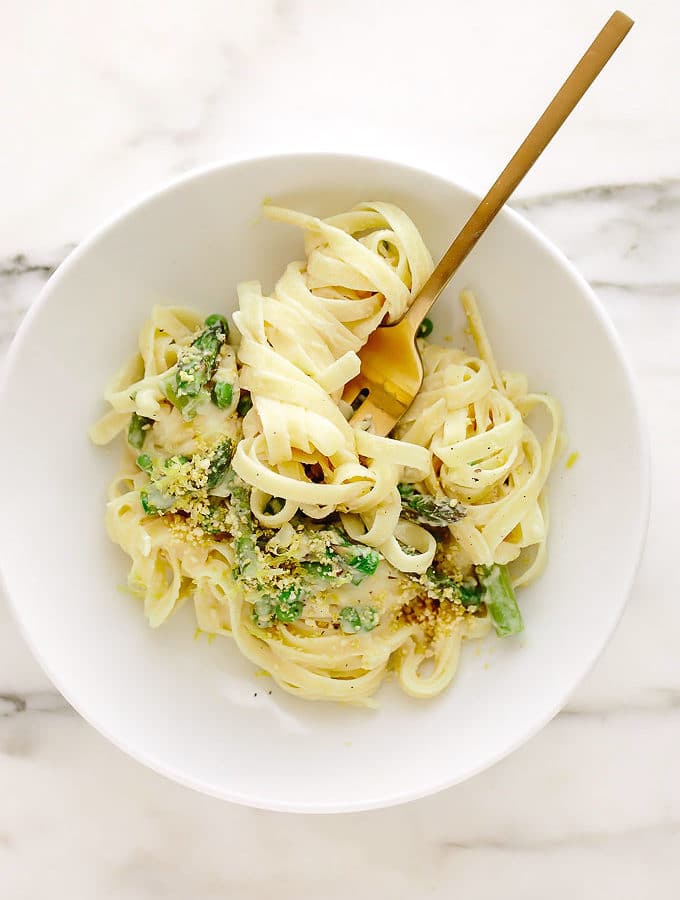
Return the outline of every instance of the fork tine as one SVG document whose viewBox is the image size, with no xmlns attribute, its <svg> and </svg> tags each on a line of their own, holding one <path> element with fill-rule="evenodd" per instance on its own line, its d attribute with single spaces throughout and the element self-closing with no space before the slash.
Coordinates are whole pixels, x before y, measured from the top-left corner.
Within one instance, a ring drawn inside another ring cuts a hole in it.
<svg viewBox="0 0 680 900">
<path fill-rule="evenodd" d="M 377 406 L 372 400 L 369 394 L 350 419 L 350 424 L 356 428 L 369 431 L 377 435 L 386 436 L 391 432 L 401 415 L 392 415 L 380 406 Z"/>
<path fill-rule="evenodd" d="M 351 405 L 352 405 L 362 390 L 370 390 L 370 386 L 363 374 L 361 372 L 347 383 L 343 391 L 342 400 Z"/>
<path fill-rule="evenodd" d="M 349 422 L 357 427 L 364 427 L 360 423 L 370 418 L 372 432 L 376 434 L 387 435 L 412 403 L 422 383 L 423 372 L 421 360 L 415 344 L 415 325 L 405 317 L 398 325 L 381 327 L 374 331 L 360 351 L 361 371 L 346 386 L 343 392 L 343 400 L 357 408 Z M 362 396 L 363 391 L 369 392 L 366 397 Z"/>
<path fill-rule="evenodd" d="M 349 423 L 356 428 L 363 428 L 367 422 L 372 421 L 372 413 L 375 405 L 367 397 L 355 411 L 349 420 Z"/>
<path fill-rule="evenodd" d="M 374 382 L 367 378 L 363 377 L 361 390 L 356 393 L 355 398 L 360 396 L 362 390 L 367 390 L 368 394 L 363 401 L 357 408 L 350 419 L 350 423 L 356 427 L 362 427 L 362 422 L 367 418 L 371 419 L 374 433 L 384 435 L 388 434 L 404 413 L 410 404 L 410 400 L 406 403 L 402 402 L 395 396 L 387 392 L 384 385 Z"/>
</svg>

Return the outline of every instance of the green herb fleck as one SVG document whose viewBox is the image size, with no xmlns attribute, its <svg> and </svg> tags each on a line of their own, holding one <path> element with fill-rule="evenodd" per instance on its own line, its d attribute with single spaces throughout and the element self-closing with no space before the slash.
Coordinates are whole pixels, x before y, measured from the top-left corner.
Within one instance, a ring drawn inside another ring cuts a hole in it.
<svg viewBox="0 0 680 900">
<path fill-rule="evenodd" d="M 424 318 L 420 324 L 417 331 L 417 338 L 426 338 L 432 333 L 433 329 L 433 322 L 428 318 Z"/>
</svg>

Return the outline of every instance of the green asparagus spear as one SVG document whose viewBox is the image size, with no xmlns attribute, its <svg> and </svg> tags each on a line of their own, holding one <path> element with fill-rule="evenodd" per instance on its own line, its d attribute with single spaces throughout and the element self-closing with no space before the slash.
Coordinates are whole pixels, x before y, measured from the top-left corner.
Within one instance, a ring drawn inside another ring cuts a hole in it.
<svg viewBox="0 0 680 900">
<path fill-rule="evenodd" d="M 217 369 L 220 350 L 228 338 L 229 328 L 225 318 L 216 314 L 208 317 L 205 321 L 205 327 L 197 336 L 190 345 L 182 349 L 178 358 L 175 379 L 166 386 L 166 396 L 182 413 L 185 418 L 190 418 L 195 415 L 198 398 L 202 400 L 207 396 L 204 388 Z"/>
<path fill-rule="evenodd" d="M 232 439 L 226 438 L 218 444 L 211 454 L 210 463 L 207 473 L 206 490 L 213 490 L 224 478 L 231 461 L 234 449 Z"/>
<path fill-rule="evenodd" d="M 244 534 L 237 538 L 234 543 L 236 559 L 236 569 L 240 577 L 247 579 L 254 578 L 259 570 L 259 556 L 257 546 L 253 537 L 248 534 Z"/>
<path fill-rule="evenodd" d="M 147 432 L 154 425 L 154 420 L 150 418 L 138 415 L 136 412 L 132 412 L 128 430 L 128 441 L 130 445 L 136 449 L 141 450 L 143 446 Z"/>
<path fill-rule="evenodd" d="M 227 319 L 223 316 L 219 314 L 210 314 L 205 320 L 205 325 L 210 328 L 218 328 L 224 331 L 225 339 L 227 339 L 229 335 L 229 327 Z"/>
<path fill-rule="evenodd" d="M 465 514 L 465 509 L 458 501 L 448 498 L 435 498 L 434 496 L 418 492 L 412 485 L 401 483 L 398 487 L 402 502 L 402 515 L 406 518 L 422 524 L 438 527 L 444 527 L 460 520 Z"/>
<path fill-rule="evenodd" d="M 261 567 L 261 560 L 255 537 L 248 489 L 238 479 L 232 468 L 228 468 L 224 474 L 223 481 L 229 489 L 230 506 L 236 523 L 234 538 L 234 548 L 236 559 L 236 576 L 247 580 L 251 580 L 256 578 Z"/>
<path fill-rule="evenodd" d="M 489 567 L 485 566 L 477 566 L 477 573 L 484 591 L 483 599 L 494 625 L 496 632 L 499 636 L 507 636 L 519 633 L 523 630 L 523 622 L 506 566 L 495 564 Z"/>
</svg>

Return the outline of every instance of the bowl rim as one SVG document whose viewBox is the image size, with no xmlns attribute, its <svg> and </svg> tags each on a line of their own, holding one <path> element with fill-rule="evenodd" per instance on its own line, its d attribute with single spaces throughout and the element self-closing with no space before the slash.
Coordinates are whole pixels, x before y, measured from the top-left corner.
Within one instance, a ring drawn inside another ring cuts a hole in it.
<svg viewBox="0 0 680 900">
<path fill-rule="evenodd" d="M 489 753 L 464 772 L 363 803 L 271 801 L 266 798 L 209 785 L 164 763 L 151 754 L 129 746 L 125 740 L 109 731 L 100 721 L 96 711 L 82 709 L 46 662 L 31 636 L 22 616 L 20 600 L 10 591 L 5 575 L 5 552 L 0 542 L 0 582 L 4 587 L 10 611 L 28 648 L 54 687 L 86 722 L 119 749 L 159 774 L 200 793 L 248 807 L 277 812 L 329 814 L 375 810 L 391 807 L 429 796 L 468 780 L 507 757 L 534 737 L 560 712 L 573 692 L 591 671 L 619 625 L 642 561 L 650 516 L 651 464 L 650 443 L 638 380 L 620 338 L 596 293 L 566 255 L 534 225 L 517 211 L 506 204 L 498 215 L 509 220 L 543 249 L 573 280 L 587 300 L 617 359 L 634 412 L 634 429 L 638 441 L 640 462 L 639 471 L 640 515 L 636 517 L 635 552 L 626 562 L 625 589 L 612 617 L 595 650 L 549 710 L 539 717 L 532 728 L 498 751 Z M 382 164 L 403 171 L 407 177 L 424 176 L 454 188 L 469 199 L 478 202 L 482 195 L 439 172 L 402 162 L 398 158 L 321 150 L 296 152 L 264 153 L 218 160 L 164 180 L 118 208 L 74 247 L 50 276 L 25 314 L 9 346 L 0 375 L 0 407 L 7 398 L 14 366 L 32 326 L 51 294 L 79 261 L 95 245 L 129 216 L 191 182 L 210 177 L 218 171 L 246 167 L 254 163 L 273 164 L 289 161 L 300 162 L 322 159 L 332 168 L 333 162 Z"/>
</svg>

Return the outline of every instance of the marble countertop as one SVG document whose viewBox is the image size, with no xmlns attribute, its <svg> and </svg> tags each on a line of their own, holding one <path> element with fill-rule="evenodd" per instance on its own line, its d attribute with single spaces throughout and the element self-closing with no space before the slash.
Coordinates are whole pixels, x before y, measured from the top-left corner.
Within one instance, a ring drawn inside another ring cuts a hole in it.
<svg viewBox="0 0 680 900">
<path fill-rule="evenodd" d="M 677 551 L 680 353 L 680 125 L 675 94 L 680 74 L 676 44 L 680 15 L 675 0 L 630 0 L 627 10 L 638 22 L 616 58 L 519 192 L 514 205 L 563 249 L 596 289 L 625 344 L 641 384 L 652 445 L 652 514 L 647 548 L 624 619 L 595 669 L 552 723 L 511 757 L 470 781 L 436 796 L 392 810 L 325 818 L 262 813 L 219 802 L 172 784 L 120 753 L 72 711 L 33 661 L 0 594 L 0 893 L 9 900 L 31 900 L 50 895 L 78 900 L 251 897 L 357 896 L 502 898 L 677 898 L 680 894 L 680 577 L 669 561 Z M 201 0 L 190 7 L 176 0 L 46 4 L 29 0 L 3 7 L 4 48 L 0 60 L 2 119 L 0 182 L 0 355 L 53 268 L 103 217 L 169 177 L 213 160 L 292 149 L 336 149 L 383 155 L 424 166 L 480 189 L 491 180 L 612 7 L 598 0 L 461 3 L 291 0 Z"/>
</svg>

